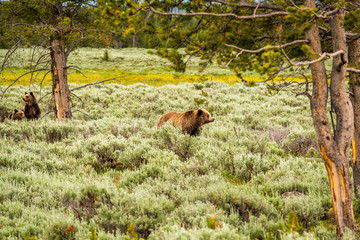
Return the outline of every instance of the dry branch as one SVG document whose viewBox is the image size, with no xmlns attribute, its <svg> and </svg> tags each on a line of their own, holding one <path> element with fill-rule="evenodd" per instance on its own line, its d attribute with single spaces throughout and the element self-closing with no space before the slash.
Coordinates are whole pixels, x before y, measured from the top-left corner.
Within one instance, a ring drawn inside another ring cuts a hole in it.
<svg viewBox="0 0 360 240">
<path fill-rule="evenodd" d="M 121 77 L 117 77 L 101 81 L 88 84 L 83 85 L 69 90 L 72 91 L 77 90 L 85 87 L 99 84 L 109 81 L 118 81 L 118 78 L 124 77 L 126 76 L 119 76 Z M 41 97 L 38 101 L 39 102 L 45 97 L 53 93 L 50 92 Z M 73 94 L 72 92 L 71 94 Z"/>
<path fill-rule="evenodd" d="M 7 61 L 8 61 L 11 56 L 17 49 L 19 45 L 19 42 L 21 41 L 16 42 L 13 46 L 12 46 L 9 48 L 4 57 L 4 59 L 0 69 L 0 73 L 2 73 L 3 70 Z"/>
<path fill-rule="evenodd" d="M 7 90 L 19 80 L 19 79 L 28 74 L 40 71 L 50 70 L 48 69 L 36 69 L 38 70 L 33 70 L 25 73 L 20 76 L 16 79 L 6 88 L 5 89 L 2 93 L 2 95 L 0 99 L 0 103 L 1 102 Z"/>
<path fill-rule="evenodd" d="M 41 117 L 40 121 L 41 120 L 47 115 L 48 115 L 48 114 L 53 112 L 53 110 L 47 112 Z"/>
<path fill-rule="evenodd" d="M 352 68 L 346 68 L 347 71 L 353 72 L 360 73 L 360 69 Z"/>
<path fill-rule="evenodd" d="M 226 5 L 230 5 L 239 7 L 256 8 L 269 9 L 281 11 L 285 11 L 286 10 L 284 7 L 277 5 L 270 4 L 266 4 L 260 3 L 262 1 L 259 1 L 260 4 L 253 3 L 249 3 L 242 1 L 237 2 L 239 3 L 234 3 L 227 0 L 213 0 L 212 2 L 220 3 Z"/>
<path fill-rule="evenodd" d="M 334 57 L 340 55 L 344 53 L 343 50 L 338 50 L 337 52 L 331 53 L 324 52 L 319 58 L 312 61 L 296 62 L 292 62 L 290 58 L 287 55 L 281 47 L 281 50 L 284 55 L 290 64 L 294 66 L 304 66 L 314 64 L 314 63 L 322 61 L 325 57 Z"/>
<path fill-rule="evenodd" d="M 227 13 L 219 14 L 207 12 L 184 13 L 166 12 L 161 12 L 156 10 L 152 7 L 150 5 L 149 9 L 153 12 L 160 15 L 169 16 L 204 16 L 223 17 L 230 17 L 241 20 L 251 19 L 260 18 L 264 18 L 276 16 L 282 16 L 291 15 L 290 13 L 286 12 L 274 12 L 266 14 L 250 15 L 244 16 L 240 16 L 233 13 Z"/>
<path fill-rule="evenodd" d="M 226 65 L 227 66 L 234 60 L 238 58 L 243 52 L 250 53 L 259 53 L 266 50 L 271 49 L 281 49 L 281 48 L 297 44 L 302 43 L 308 43 L 309 41 L 305 39 L 301 40 L 296 40 L 292 42 L 286 43 L 281 45 L 271 46 L 267 46 L 257 49 L 253 50 L 249 49 L 244 49 L 233 45 L 227 44 L 223 44 L 228 47 L 234 48 L 241 51 L 236 55 L 236 57 L 230 60 Z"/>
<path fill-rule="evenodd" d="M 302 92 L 294 92 L 296 95 L 296 97 L 302 95 L 304 95 L 307 96 L 310 100 L 312 96 L 311 95 L 309 92 L 309 81 L 307 77 L 306 78 L 305 74 L 301 73 L 300 75 L 302 75 L 305 81 L 305 90 Z"/>
<path fill-rule="evenodd" d="M 83 104 L 85 104 L 83 100 L 78 96 L 75 94 L 71 92 L 71 95 L 73 95 L 79 99 L 82 103 Z"/>
<path fill-rule="evenodd" d="M 80 110 L 73 110 L 72 113 L 79 112 L 85 115 L 91 119 L 94 119 L 92 117 L 85 113 Z"/>
<path fill-rule="evenodd" d="M 69 65 L 71 66 L 67 66 L 66 69 L 72 69 L 78 72 L 84 76 L 86 78 L 87 78 L 86 75 L 83 74 L 80 70 L 81 68 L 77 66 Z"/>
<path fill-rule="evenodd" d="M 69 90 L 72 91 L 77 90 L 85 87 L 95 85 L 100 84 L 105 82 L 115 80 L 113 81 L 118 81 L 118 78 L 122 77 L 126 77 L 124 76 L 119 76 L 121 77 L 117 77 L 101 81 L 87 84 L 71 89 Z"/>
</svg>

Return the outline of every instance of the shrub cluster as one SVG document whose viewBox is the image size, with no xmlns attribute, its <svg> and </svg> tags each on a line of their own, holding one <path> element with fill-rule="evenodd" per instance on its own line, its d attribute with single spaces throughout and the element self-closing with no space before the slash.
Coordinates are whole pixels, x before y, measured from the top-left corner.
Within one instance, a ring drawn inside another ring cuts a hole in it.
<svg viewBox="0 0 360 240">
<path fill-rule="evenodd" d="M 205 81 L 201 83 L 152 87 L 142 84 L 127 86 L 111 84 L 78 89 L 77 95 L 85 104 L 73 98 L 72 107 L 86 112 L 89 116 L 76 111 L 71 121 L 55 122 L 50 114 L 39 120 L 18 122 L 6 121 L 0 125 L 0 238 L 11 239 L 30 237 L 41 239 L 240 239 L 275 239 L 293 237 L 332 239 L 335 233 L 332 223 L 330 194 L 326 172 L 321 161 L 314 161 L 317 155 L 314 145 L 314 134 L 307 100 L 301 97 L 295 98 L 288 91 L 272 96 L 263 85 L 249 86 L 242 83 L 232 85 Z M 167 124 L 157 130 L 156 124 L 161 115 L 169 111 L 182 111 L 206 107 L 217 120 L 205 126 L 197 136 L 191 137 Z M 25 87 L 15 86 L 8 97 L 0 103 L 1 112 L 11 111 L 16 97 L 24 91 Z M 44 100 L 40 102 L 41 109 L 51 109 L 51 102 Z"/>
</svg>

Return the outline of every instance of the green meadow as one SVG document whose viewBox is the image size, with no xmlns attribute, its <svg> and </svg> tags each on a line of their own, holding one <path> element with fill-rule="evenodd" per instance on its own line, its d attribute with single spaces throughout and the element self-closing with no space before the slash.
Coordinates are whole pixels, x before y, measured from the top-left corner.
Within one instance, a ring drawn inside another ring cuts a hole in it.
<svg viewBox="0 0 360 240">
<path fill-rule="evenodd" d="M 80 48 L 71 53 L 68 59 L 68 66 L 77 66 L 69 69 L 68 81 L 72 83 L 81 84 L 100 81 L 108 79 L 118 78 L 116 82 L 125 85 L 129 85 L 137 83 L 143 83 L 154 86 L 161 86 L 167 84 L 174 84 L 189 83 L 211 81 L 221 81 L 230 84 L 242 81 L 236 75 L 225 66 L 216 64 L 209 64 L 205 69 L 199 66 L 201 59 L 198 57 L 193 57 L 188 60 L 188 67 L 185 73 L 177 73 L 170 67 L 171 65 L 167 60 L 150 53 L 151 50 L 134 48 L 114 49 L 108 49 L 109 60 L 105 62 L 104 57 L 106 49 L 84 48 Z M 37 63 L 37 59 L 44 54 L 43 49 L 28 49 L 19 49 L 9 62 L 6 69 L 2 72 L 1 81 L 2 85 L 8 85 L 15 81 L 17 78 L 28 71 L 33 70 Z M 51 74 L 46 74 L 43 72 L 26 75 L 18 80 L 15 84 L 26 85 L 30 84 L 39 86 L 47 85 L 51 85 Z M 252 72 L 245 72 L 243 75 L 244 80 L 252 82 L 262 81 L 267 78 Z M 5 58 L 6 50 L 0 48 L 0 59 Z M 288 78 L 292 81 L 300 81 L 298 75 Z M 40 68 L 49 68 L 49 66 L 42 66 Z M 281 76 L 276 81 L 282 81 Z M 50 57 L 46 55 L 43 60 Z"/>
<path fill-rule="evenodd" d="M 275 94 L 262 83 L 257 81 L 261 77 L 250 73 L 243 74 L 251 83 L 243 82 L 225 68 L 215 65 L 201 72 L 196 64 L 199 60 L 195 58 L 188 72 L 181 74 L 173 73 L 167 61 L 147 53 L 146 49 L 109 49 L 110 62 L 102 60 L 104 49 L 80 49 L 69 57 L 69 65 L 77 65 L 86 77 L 71 70 L 69 77 L 70 88 L 119 76 L 118 80 L 74 90 L 72 98 L 73 119 L 59 123 L 53 120 L 51 96 L 45 96 L 39 103 L 43 117 L 36 121 L 6 121 L 0 125 L 0 239 L 157 239 L 161 240 L 204 239 L 336 239 L 336 232 L 326 170 L 316 149 L 315 138 L 308 99 L 304 96 L 295 97 L 294 89 L 287 88 Z M 157 130 L 156 125 L 161 115 L 169 111 L 182 111 L 199 108 L 208 109 L 216 120 L 204 126 L 198 135 L 191 137 L 167 124 Z M 25 91 L 33 91 L 38 98 L 51 91 L 50 80 L 45 81 L 39 76 L 28 76 L 7 90 L 0 104 L 1 116 L 23 108 L 22 97 Z M 27 49 L 19 51 L 2 75 L 2 90 L 34 64 Z M 355 217 L 359 220 L 360 202 L 354 200 Z M 353 239 L 349 232 L 343 239 Z"/>
</svg>

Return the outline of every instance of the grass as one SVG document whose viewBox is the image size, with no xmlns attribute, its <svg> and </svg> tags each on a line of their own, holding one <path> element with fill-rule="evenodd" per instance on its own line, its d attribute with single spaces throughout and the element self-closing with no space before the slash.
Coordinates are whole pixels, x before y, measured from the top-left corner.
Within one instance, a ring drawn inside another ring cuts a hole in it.
<svg viewBox="0 0 360 240">
<path fill-rule="evenodd" d="M 237 82 L 230 84 L 191 74 L 193 79 L 203 78 L 203 80 L 192 83 L 167 84 L 113 83 L 88 87 L 77 90 L 74 93 L 83 100 L 83 103 L 72 95 L 72 110 L 83 110 L 73 113 L 73 120 L 65 120 L 62 124 L 54 121 L 51 114 L 44 116 L 53 107 L 50 97 L 46 97 L 40 102 L 43 118 L 36 121 L 8 121 L 0 124 L 0 239 L 333 239 L 336 238 L 327 174 L 322 162 L 313 159 L 320 158 L 315 148 L 315 139 L 308 101 L 305 96 L 294 97 L 294 92 L 282 91 L 275 95 L 269 93 L 265 85 Z M 191 137 L 167 124 L 158 130 L 155 125 L 162 114 L 169 111 L 184 111 L 189 109 L 207 108 L 216 119 L 215 122 L 205 125 L 198 136 Z M 30 86 L 18 84 L 7 91 L 5 98 L 0 102 L 0 111 L 3 115 L 24 106 L 20 99 Z M 169 76 L 175 73 L 157 73 L 144 69 L 142 73 L 129 72 L 140 79 L 149 71 L 150 75 Z M 45 85 L 41 90 L 31 87 L 37 97 L 51 91 L 51 86 Z M 100 50 L 87 50 L 87 54 L 101 57 Z M 84 64 L 83 69 L 93 69 L 89 62 L 78 61 Z M 354 211 L 358 213 L 360 204 L 354 204 Z M 70 88 L 78 86 L 79 83 L 70 82 Z M 105 78 L 111 78 L 111 75 L 96 73 Z M 111 73 L 111 70 L 104 67 L 104 73 Z M 115 57 L 109 50 L 110 60 Z"/>
</svg>

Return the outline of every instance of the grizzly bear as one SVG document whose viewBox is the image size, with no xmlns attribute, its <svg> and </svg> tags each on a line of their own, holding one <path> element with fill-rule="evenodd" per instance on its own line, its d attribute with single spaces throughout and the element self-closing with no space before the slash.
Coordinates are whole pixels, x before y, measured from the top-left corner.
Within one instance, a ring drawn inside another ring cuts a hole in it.
<svg viewBox="0 0 360 240">
<path fill-rule="evenodd" d="M 21 119 L 25 117 L 24 111 L 22 110 L 20 110 L 14 109 L 14 112 L 11 114 L 2 118 L 0 121 L 3 122 L 6 120 L 4 119 L 15 120 L 23 120 Z"/>
<path fill-rule="evenodd" d="M 203 109 L 199 109 L 197 110 L 189 110 L 185 112 L 180 113 L 176 112 L 169 112 L 163 115 L 159 120 L 157 124 L 157 128 L 160 128 L 164 123 L 168 121 L 172 122 L 173 126 L 176 127 L 181 127 L 183 133 L 188 133 L 186 134 L 194 135 L 201 126 L 207 123 L 213 122 L 215 120 L 207 110 Z"/>
<path fill-rule="evenodd" d="M 41 111 L 38 104 L 33 92 L 28 93 L 26 92 L 25 91 L 25 96 L 23 99 L 25 103 L 25 107 L 24 109 L 25 117 L 28 119 L 26 120 L 37 119 L 40 117 Z"/>
</svg>

